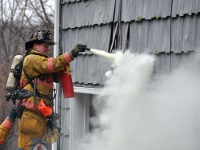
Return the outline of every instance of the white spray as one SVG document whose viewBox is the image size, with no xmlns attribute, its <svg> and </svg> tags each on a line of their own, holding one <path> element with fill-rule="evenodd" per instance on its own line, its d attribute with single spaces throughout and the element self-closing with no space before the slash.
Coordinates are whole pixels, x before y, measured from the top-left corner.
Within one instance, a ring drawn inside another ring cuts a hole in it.
<svg viewBox="0 0 200 150">
<path fill-rule="evenodd" d="M 198 132 L 200 129 L 200 112 L 199 108 L 200 104 L 200 87 L 199 72 L 195 74 L 190 72 L 188 69 L 180 69 L 169 76 L 164 76 L 159 80 L 149 85 L 149 80 L 153 71 L 154 57 L 144 54 L 140 55 L 136 55 L 126 52 L 125 54 L 117 53 L 115 59 L 115 63 L 117 67 L 113 75 L 106 83 L 105 87 L 100 95 L 100 98 L 94 101 L 94 106 L 98 107 L 104 103 L 102 110 L 98 116 L 100 128 L 95 130 L 89 135 L 84 143 L 80 146 L 79 150 L 159 150 L 196 150 L 200 148 L 199 142 L 200 138 Z"/>
<path fill-rule="evenodd" d="M 102 50 L 92 49 L 90 49 L 91 52 L 98 55 L 109 58 L 110 59 L 115 59 L 116 55 L 111 53 L 108 53 Z"/>
</svg>

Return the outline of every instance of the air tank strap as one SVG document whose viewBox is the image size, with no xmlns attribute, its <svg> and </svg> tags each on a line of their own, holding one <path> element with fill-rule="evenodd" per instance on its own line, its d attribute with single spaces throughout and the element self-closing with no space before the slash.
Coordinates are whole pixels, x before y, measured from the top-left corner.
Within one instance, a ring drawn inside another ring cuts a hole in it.
<svg viewBox="0 0 200 150">
<path fill-rule="evenodd" d="M 48 95 L 41 94 L 38 90 L 34 85 L 34 84 L 36 81 L 35 79 L 33 84 L 32 80 L 33 79 L 29 77 L 24 68 L 23 69 L 24 73 L 27 79 L 28 79 L 28 83 L 26 84 L 30 83 L 30 84 L 35 91 L 34 93 L 37 94 L 35 95 L 41 98 L 50 99 L 48 100 L 53 100 L 53 97 Z"/>
</svg>

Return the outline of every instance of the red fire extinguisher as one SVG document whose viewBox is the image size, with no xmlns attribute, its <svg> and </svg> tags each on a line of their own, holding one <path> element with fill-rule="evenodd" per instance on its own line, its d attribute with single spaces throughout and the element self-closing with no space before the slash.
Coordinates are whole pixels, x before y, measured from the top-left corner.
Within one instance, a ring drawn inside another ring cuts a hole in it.
<svg viewBox="0 0 200 150">
<path fill-rule="evenodd" d="M 70 66 L 70 64 L 67 64 L 67 65 L 64 69 L 60 71 L 61 75 L 61 83 L 63 91 L 64 98 L 69 98 L 74 97 L 74 90 L 72 80 Z"/>
</svg>

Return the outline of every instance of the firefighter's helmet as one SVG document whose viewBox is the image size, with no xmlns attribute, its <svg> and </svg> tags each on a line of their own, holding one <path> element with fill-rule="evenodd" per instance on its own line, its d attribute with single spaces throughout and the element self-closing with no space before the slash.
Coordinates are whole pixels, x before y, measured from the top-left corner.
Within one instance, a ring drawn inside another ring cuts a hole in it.
<svg viewBox="0 0 200 150">
<path fill-rule="evenodd" d="M 33 47 L 34 42 L 35 43 L 39 43 L 44 42 L 49 44 L 50 45 L 54 45 L 55 43 L 56 42 L 52 41 L 51 32 L 49 30 L 43 29 L 45 30 L 39 30 L 36 32 L 32 34 L 30 41 L 27 41 L 25 44 L 25 49 L 28 50 Z"/>
</svg>

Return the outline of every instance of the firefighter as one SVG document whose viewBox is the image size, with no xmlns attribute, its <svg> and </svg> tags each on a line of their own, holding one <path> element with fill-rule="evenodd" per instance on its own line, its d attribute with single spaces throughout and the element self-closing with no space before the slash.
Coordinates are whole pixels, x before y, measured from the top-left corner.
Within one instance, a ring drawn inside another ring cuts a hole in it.
<svg viewBox="0 0 200 150">
<path fill-rule="evenodd" d="M 29 150 L 34 148 L 34 146 L 42 142 L 42 140 L 45 134 L 46 126 L 52 116 L 53 112 L 53 82 L 59 82 L 59 72 L 68 64 L 76 58 L 79 52 L 83 52 L 87 49 L 86 45 L 79 44 L 74 47 L 74 49 L 59 56 L 55 58 L 46 56 L 50 46 L 56 44 L 52 40 L 50 31 L 46 30 L 40 30 L 32 34 L 30 41 L 25 42 L 25 48 L 28 52 L 28 55 L 24 58 L 22 74 L 20 80 L 20 87 L 32 95 L 23 99 L 20 104 L 20 108 L 24 109 L 17 109 L 13 108 L 9 115 L 1 125 L 0 128 L 0 141 L 2 144 L 9 133 L 13 123 L 14 123 L 17 114 L 21 114 L 19 121 L 18 134 L 18 150 Z M 52 128 L 51 123 L 50 124 L 50 128 Z"/>
</svg>

